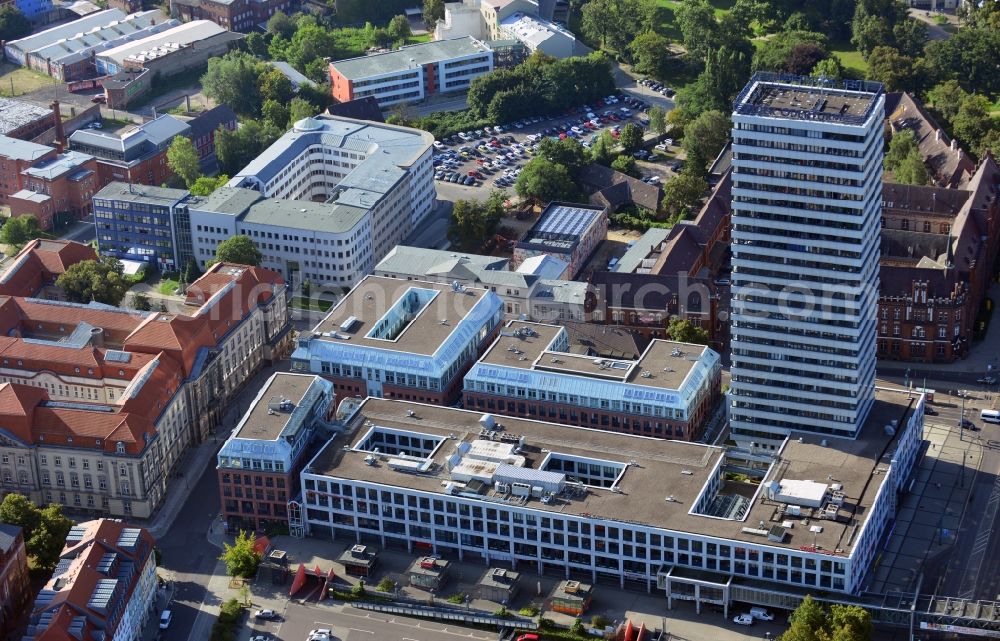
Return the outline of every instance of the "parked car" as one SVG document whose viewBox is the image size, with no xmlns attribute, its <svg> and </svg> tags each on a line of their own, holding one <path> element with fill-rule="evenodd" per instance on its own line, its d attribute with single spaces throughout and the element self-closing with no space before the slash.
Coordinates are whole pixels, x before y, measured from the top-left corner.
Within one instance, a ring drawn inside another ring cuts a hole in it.
<svg viewBox="0 0 1000 641">
<path fill-rule="evenodd" d="M 960 424 L 963 429 L 968 429 L 971 431 L 977 431 L 976 425 L 970 420 L 966 418 L 962 418 Z"/>
<path fill-rule="evenodd" d="M 753 616 L 748 613 L 740 614 L 733 618 L 733 623 L 738 624 L 736 625 L 750 626 L 753 624 L 754 620 Z"/>
<path fill-rule="evenodd" d="M 935 416 L 939 415 L 938 411 L 932 407 L 928 405 L 925 405 L 924 412 L 926 415 Z"/>
<path fill-rule="evenodd" d="M 992 376 L 984 376 L 984 377 L 977 379 L 977 383 L 987 385 L 993 385 L 997 383 L 996 379 Z"/>
<path fill-rule="evenodd" d="M 274 620 L 278 618 L 277 614 L 274 610 L 270 609 L 258 609 L 254 614 L 254 618 L 258 619 L 269 620 Z"/>
<path fill-rule="evenodd" d="M 106 98 L 105 94 L 101 93 L 100 94 L 96 94 L 91 98 L 91 102 L 96 103 L 104 103 L 106 102 Z"/>
<path fill-rule="evenodd" d="M 160 614 L 159 625 L 159 629 L 168 629 L 172 621 L 172 610 L 165 610 Z"/>
</svg>

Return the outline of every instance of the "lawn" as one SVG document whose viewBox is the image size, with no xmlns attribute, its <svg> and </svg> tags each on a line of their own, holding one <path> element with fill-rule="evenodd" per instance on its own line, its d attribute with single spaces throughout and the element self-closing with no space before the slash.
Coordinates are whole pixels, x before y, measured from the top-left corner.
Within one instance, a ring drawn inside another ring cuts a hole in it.
<svg viewBox="0 0 1000 641">
<path fill-rule="evenodd" d="M 432 34 L 430 32 L 418 35 L 413 35 L 407 38 L 407 44 L 414 44 L 426 42 L 430 42 Z"/>
<path fill-rule="evenodd" d="M 7 96 L 19 96 L 47 85 L 56 84 L 55 79 L 41 73 L 3 61 L 0 65 L 0 95 Z"/>
<path fill-rule="evenodd" d="M 334 301 L 330 301 L 323 299 L 308 299 L 300 297 L 292 297 L 290 305 L 294 308 L 313 311 L 327 312 L 334 304 Z"/>
<path fill-rule="evenodd" d="M 866 77 L 868 70 L 868 65 L 858 50 L 848 41 L 835 41 L 831 43 L 831 52 L 839 59 L 841 63 L 848 71 L 848 75 L 860 78 Z"/>
<path fill-rule="evenodd" d="M 175 290 L 179 287 L 179 281 L 171 279 L 162 279 L 158 286 L 158 292 L 163 295 L 176 295 Z"/>
</svg>

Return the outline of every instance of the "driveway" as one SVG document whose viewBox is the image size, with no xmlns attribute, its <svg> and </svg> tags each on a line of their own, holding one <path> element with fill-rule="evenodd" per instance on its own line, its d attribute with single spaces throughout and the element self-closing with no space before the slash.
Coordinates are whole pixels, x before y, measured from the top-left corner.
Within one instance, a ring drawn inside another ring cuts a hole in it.
<svg viewBox="0 0 1000 641">
<path fill-rule="evenodd" d="M 959 28 L 959 22 L 957 17 L 953 15 L 910 8 L 908 11 L 909 16 L 928 25 L 928 36 L 930 40 L 941 40 L 949 38 L 953 32 Z M 942 26 L 933 21 L 936 16 L 944 16 L 948 21 L 947 27 Z"/>
</svg>

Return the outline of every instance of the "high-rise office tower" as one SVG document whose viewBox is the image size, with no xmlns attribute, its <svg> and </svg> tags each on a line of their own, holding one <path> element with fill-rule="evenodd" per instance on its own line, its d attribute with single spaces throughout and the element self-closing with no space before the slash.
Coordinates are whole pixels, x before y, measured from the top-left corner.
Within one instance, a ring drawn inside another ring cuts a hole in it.
<svg viewBox="0 0 1000 641">
<path fill-rule="evenodd" d="M 881 84 L 869 82 L 836 83 L 757 73 L 736 99 L 733 115 L 732 260 L 732 381 L 730 391 L 730 424 L 734 440 L 772 447 L 793 429 L 852 439 L 858 434 L 871 408 L 874 392 L 883 145 L 884 95 Z"/>
</svg>

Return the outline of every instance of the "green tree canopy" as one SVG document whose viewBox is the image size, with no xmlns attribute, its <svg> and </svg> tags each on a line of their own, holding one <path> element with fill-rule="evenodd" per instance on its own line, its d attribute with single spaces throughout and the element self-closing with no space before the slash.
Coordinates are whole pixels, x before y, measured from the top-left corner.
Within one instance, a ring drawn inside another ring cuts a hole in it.
<svg viewBox="0 0 1000 641">
<path fill-rule="evenodd" d="M 954 136 L 964 143 L 968 149 L 977 150 L 979 142 L 988 135 L 991 130 L 998 126 L 990 114 L 992 107 L 990 101 L 980 93 L 968 96 L 964 99 L 952 121 L 952 127 Z"/>
<path fill-rule="evenodd" d="M 62 514 L 61 507 L 54 504 L 40 509 L 23 495 L 12 493 L 5 496 L 0 505 L 0 521 L 21 527 L 27 553 L 34 558 L 37 566 L 49 570 L 55 566 L 73 522 Z"/>
<path fill-rule="evenodd" d="M 444 7 L 444 0 L 423 0 L 423 21 L 428 28 L 432 28 L 436 25 L 438 21 L 443 20 L 445 12 Z"/>
<path fill-rule="evenodd" d="M 167 163 L 171 170 L 184 181 L 185 185 L 189 188 L 202 176 L 198 154 L 191 139 L 185 136 L 175 136 L 172 141 L 167 151 Z"/>
<path fill-rule="evenodd" d="M 606 166 L 610 166 L 614 156 L 613 151 L 617 144 L 610 132 L 604 128 L 598 135 L 590 150 L 591 161 Z"/>
<path fill-rule="evenodd" d="M 394 41 L 403 41 L 413 35 L 406 15 L 395 15 L 389 22 L 387 29 L 389 37 Z"/>
<path fill-rule="evenodd" d="M 807 74 L 821 61 L 829 57 L 827 39 L 823 34 L 807 31 L 783 31 L 765 40 L 753 55 L 752 66 L 754 70 L 786 72 L 801 75 Z"/>
<path fill-rule="evenodd" d="M 956 80 L 948 80 L 937 85 L 930 90 L 927 95 L 927 102 L 948 124 L 953 120 L 968 95 Z"/>
<path fill-rule="evenodd" d="M 219 558 L 226 564 L 227 572 L 230 576 L 251 579 L 255 576 L 260 560 L 260 555 L 255 552 L 254 547 L 256 539 L 255 535 L 241 530 L 232 545 L 223 542 L 224 550 Z"/>
<path fill-rule="evenodd" d="M 0 231 L 0 240 L 5 243 L 19 249 L 32 240 L 40 237 L 41 233 L 38 227 L 38 221 L 33 215 L 27 214 L 15 217 L 13 216 L 8 218 Z"/>
<path fill-rule="evenodd" d="M 230 131 L 221 126 L 217 131 L 215 137 L 215 144 L 220 170 L 227 175 L 234 175 L 240 171 L 250 162 L 282 135 L 283 131 L 268 123 L 261 124 L 258 120 L 244 120 L 236 131 Z"/>
<path fill-rule="evenodd" d="M 581 170 L 591 162 L 588 152 L 575 138 L 568 137 L 559 141 L 545 136 L 539 143 L 538 155 L 545 158 L 554 163 L 564 166 L 572 176 L 577 176 Z"/>
<path fill-rule="evenodd" d="M 629 155 L 619 155 L 611 162 L 611 168 L 629 176 L 639 178 L 641 175 L 636 166 L 635 159 Z"/>
<path fill-rule="evenodd" d="M 633 70 L 638 73 L 647 75 L 657 78 L 663 78 L 667 75 L 670 61 L 669 40 L 655 31 L 650 30 L 639 34 L 634 38 L 629 46 L 633 63 Z"/>
<path fill-rule="evenodd" d="M 631 54 L 635 51 L 629 46 L 643 30 L 654 28 L 655 24 L 656 6 L 652 0 L 591 0 L 582 8 L 581 19 L 581 28 L 586 37 L 595 42 L 599 42 L 602 48 L 612 49 L 627 59 L 631 59 Z"/>
<path fill-rule="evenodd" d="M 454 202 L 452 216 L 449 222 L 448 235 L 450 240 L 463 250 L 468 251 L 473 251 L 482 247 L 484 242 L 494 235 L 499 225 L 504 211 L 503 204 L 507 195 L 502 191 L 494 190 L 485 202 L 461 200 Z"/>
<path fill-rule="evenodd" d="M 26 496 L 16 493 L 11 493 L 6 495 L 0 503 L 0 522 L 20 527 L 26 544 L 41 524 L 41 515 L 37 507 Z"/>
<path fill-rule="evenodd" d="M 31 23 L 19 9 L 13 3 L 0 7 L 0 40 L 6 41 L 15 40 L 28 35 L 32 32 L 32 27 Z"/>
<path fill-rule="evenodd" d="M 221 57 L 213 57 L 208 60 L 208 69 L 201 79 L 203 92 L 216 102 L 226 104 L 239 114 L 246 116 L 256 116 L 259 112 L 261 104 L 260 83 L 261 68 L 263 64 L 245 52 L 234 50 Z"/>
<path fill-rule="evenodd" d="M 708 331 L 700 326 L 696 326 L 689 320 L 674 316 L 670 318 L 666 329 L 666 333 L 669 339 L 678 342 L 702 345 L 708 345 L 710 339 Z"/>
<path fill-rule="evenodd" d="M 702 113 L 685 127 L 682 145 L 687 155 L 687 165 L 692 172 L 697 167 L 699 172 L 703 172 L 707 166 L 722 150 L 729 138 L 731 127 L 730 119 L 720 111 L 712 110 Z"/>
<path fill-rule="evenodd" d="M 916 60 L 892 47 L 884 46 L 878 46 L 873 49 L 868 56 L 869 72 L 868 77 L 883 83 L 887 91 L 916 91 L 923 76 L 921 67 Z"/>
<path fill-rule="evenodd" d="M 276 68 L 267 66 L 260 76 L 260 90 L 262 101 L 272 100 L 286 105 L 295 93 L 291 82 L 286 75 Z"/>
<path fill-rule="evenodd" d="M 676 21 L 681 32 L 684 46 L 688 53 L 696 60 L 704 60 L 709 52 L 717 46 L 719 38 L 719 26 L 716 20 L 713 7 L 705 0 L 683 0 L 675 10 Z"/>
<path fill-rule="evenodd" d="M 240 234 L 229 238 L 221 242 L 217 247 L 215 259 L 218 262 L 231 263 L 243 265 L 259 266 L 262 259 L 262 255 L 252 239 L 248 236 Z"/>
<path fill-rule="evenodd" d="M 688 216 L 701 199 L 708 187 L 707 182 L 701 176 L 691 173 L 683 172 L 666 181 L 663 189 L 664 195 L 661 207 L 675 219 Z"/>
<path fill-rule="evenodd" d="M 816 77 L 822 77 L 834 81 L 842 79 L 844 75 L 843 67 L 838 58 L 831 56 L 818 62 L 812 70 L 810 75 Z"/>
<path fill-rule="evenodd" d="M 289 104 L 289 124 L 291 125 L 303 119 L 315 116 L 319 110 L 313 104 L 301 97 L 294 97 Z"/>
<path fill-rule="evenodd" d="M 284 38 L 289 39 L 293 36 L 297 26 L 296 22 L 286 14 L 278 10 L 267 22 L 267 32 Z"/>
<path fill-rule="evenodd" d="M 643 131 L 641 127 L 635 123 L 629 122 L 621 131 L 619 138 L 619 142 L 626 153 L 630 154 L 641 148 L 643 143 Z"/>
<path fill-rule="evenodd" d="M 662 107 L 654 106 L 649 109 L 648 113 L 650 130 L 659 135 L 666 133 L 668 127 L 667 118 L 667 113 Z"/>
<path fill-rule="evenodd" d="M 63 290 L 71 301 L 82 303 L 94 301 L 118 307 L 132 283 L 124 276 L 122 263 L 115 257 L 103 257 L 99 260 L 89 260 L 74 264 L 56 279 L 56 286 Z"/>
<path fill-rule="evenodd" d="M 779 641 L 870 641 L 872 633 L 870 614 L 859 606 L 832 605 L 828 610 L 810 596 L 808 594 L 791 615 L 789 629 L 779 637 Z"/>
<path fill-rule="evenodd" d="M 268 125 L 284 132 L 288 127 L 289 119 L 289 108 L 287 103 L 269 99 L 264 101 L 262 108 L 263 122 Z"/>
<path fill-rule="evenodd" d="M 214 191 L 228 182 L 229 177 L 223 174 L 215 177 L 207 177 L 203 176 L 198 178 L 193 185 L 188 188 L 193 195 L 200 196 L 207 196 L 214 192 Z"/>
<path fill-rule="evenodd" d="M 523 198 L 529 198 L 540 203 L 563 200 L 572 200 L 577 194 L 577 189 L 567 169 L 563 166 L 552 162 L 545 158 L 535 157 L 525 165 L 515 184 L 516 193 Z"/>
</svg>

